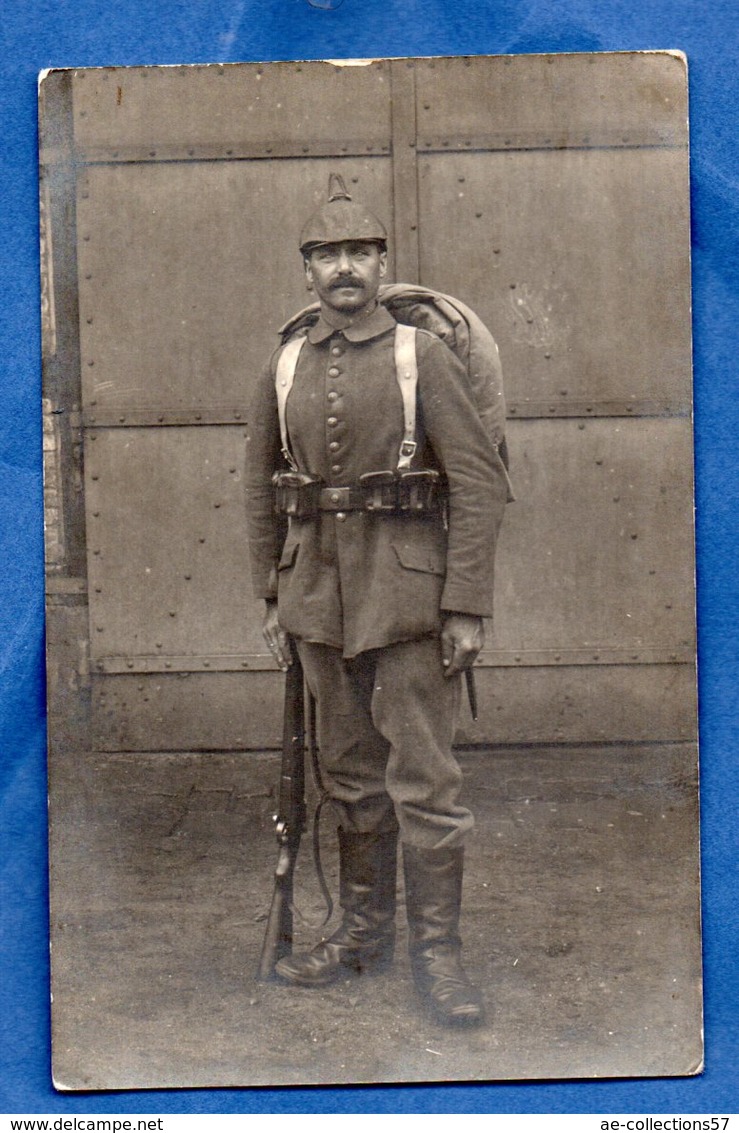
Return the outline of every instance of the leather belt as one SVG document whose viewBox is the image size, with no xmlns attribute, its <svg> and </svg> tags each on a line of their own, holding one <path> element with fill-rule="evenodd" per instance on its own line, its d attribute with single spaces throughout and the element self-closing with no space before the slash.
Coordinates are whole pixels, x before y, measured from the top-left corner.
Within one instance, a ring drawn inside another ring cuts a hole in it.
<svg viewBox="0 0 739 1133">
<path fill-rule="evenodd" d="M 318 509 L 324 511 L 336 511 L 367 510 L 367 494 L 364 488 L 354 485 L 341 487 L 325 487 L 320 490 L 318 498 Z"/>
<path fill-rule="evenodd" d="M 378 514 L 438 513 L 442 508 L 442 488 L 440 474 L 434 470 L 402 471 L 387 470 L 362 475 L 356 484 L 344 486 L 325 486 L 317 476 L 295 471 L 278 472 L 272 477 L 275 488 L 275 512 L 300 519 L 315 517 L 320 511 L 333 512 L 363 511 Z"/>
</svg>

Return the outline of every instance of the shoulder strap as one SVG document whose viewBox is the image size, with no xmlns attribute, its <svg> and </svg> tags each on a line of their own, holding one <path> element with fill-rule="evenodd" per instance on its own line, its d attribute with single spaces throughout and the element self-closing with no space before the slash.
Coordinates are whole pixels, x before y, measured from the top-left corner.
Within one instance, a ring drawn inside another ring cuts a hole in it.
<svg viewBox="0 0 739 1133">
<path fill-rule="evenodd" d="M 416 399 L 418 375 L 416 352 L 416 328 L 399 323 L 396 327 L 394 348 L 396 375 L 403 403 L 404 433 L 399 452 L 398 471 L 404 471 L 409 469 L 417 447 L 415 436 L 416 430 Z M 283 349 L 278 360 L 275 377 L 275 382 L 282 451 L 284 457 L 293 469 L 298 468 L 289 448 L 286 418 L 286 403 L 293 384 L 299 356 L 305 341 L 305 337 L 301 336 L 290 340 Z"/>
<path fill-rule="evenodd" d="M 408 471 L 417 446 L 415 437 L 416 431 L 416 397 L 418 374 L 416 352 L 416 328 L 399 323 L 396 326 L 394 347 L 396 375 L 403 403 L 404 423 L 404 433 L 399 452 L 398 471 Z"/>
<path fill-rule="evenodd" d="M 286 418 L 286 409 L 287 399 L 293 384 L 299 356 L 305 341 L 305 336 L 299 336 L 290 340 L 281 351 L 277 364 L 275 376 L 275 384 L 281 440 L 281 452 L 293 470 L 297 471 L 297 465 L 290 451 L 289 446 Z"/>
</svg>

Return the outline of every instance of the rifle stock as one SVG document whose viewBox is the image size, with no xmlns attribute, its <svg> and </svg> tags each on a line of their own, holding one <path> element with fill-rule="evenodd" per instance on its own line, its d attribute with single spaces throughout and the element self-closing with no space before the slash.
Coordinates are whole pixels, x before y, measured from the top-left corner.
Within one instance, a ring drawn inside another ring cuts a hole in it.
<svg viewBox="0 0 739 1133">
<path fill-rule="evenodd" d="M 293 932 L 293 878 L 300 842 L 306 823 L 305 786 L 305 712 L 303 671 L 294 643 L 292 649 L 293 661 L 286 673 L 283 721 L 282 756 L 278 808 L 275 818 L 278 847 L 278 857 L 274 875 L 274 887 L 257 974 L 260 981 L 273 978 L 275 965 L 280 958 L 291 953 Z"/>
</svg>

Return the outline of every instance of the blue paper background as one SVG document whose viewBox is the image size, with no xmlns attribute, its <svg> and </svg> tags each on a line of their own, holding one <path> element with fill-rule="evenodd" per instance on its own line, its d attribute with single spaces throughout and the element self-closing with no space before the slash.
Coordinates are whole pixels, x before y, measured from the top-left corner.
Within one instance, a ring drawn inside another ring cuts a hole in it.
<svg viewBox="0 0 739 1133">
<path fill-rule="evenodd" d="M 737 1076 L 737 756 L 737 447 L 739 424 L 735 330 L 739 314 L 739 199 L 736 192 L 739 6 L 699 0 L 343 0 L 338 10 L 317 10 L 305 0 L 119 0 L 114 6 L 90 0 L 6 0 L 0 23 L 0 95 L 2 195 L 0 359 L 0 793 L 2 996 L 0 1003 L 0 1113 L 61 1113 L 558 1112 L 706 1113 L 739 1111 Z M 697 1079 L 370 1088 L 153 1092 L 58 1096 L 50 1086 L 47 955 L 42 520 L 37 226 L 36 77 L 42 67 L 377 56 L 652 49 L 679 48 L 689 56 L 691 100 L 694 317 L 705 961 L 706 1071 Z"/>
</svg>

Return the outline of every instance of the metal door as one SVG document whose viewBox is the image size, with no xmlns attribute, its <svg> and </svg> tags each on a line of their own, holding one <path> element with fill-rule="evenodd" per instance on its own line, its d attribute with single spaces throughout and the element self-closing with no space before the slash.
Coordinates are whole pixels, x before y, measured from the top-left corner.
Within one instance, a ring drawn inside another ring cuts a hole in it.
<svg viewBox="0 0 739 1133">
<path fill-rule="evenodd" d="M 497 571 L 496 623 L 479 666 L 482 718 L 462 731 L 466 741 L 682 739 L 694 735 L 692 484 L 685 72 L 680 57 L 657 54 L 418 60 L 343 67 L 320 63 L 58 72 L 46 79 L 44 96 L 67 110 L 42 119 L 47 417 L 50 621 L 76 639 L 81 693 L 89 686 L 95 744 L 109 750 L 239 749 L 276 744 L 280 680 L 260 638 L 260 613 L 250 595 L 242 499 L 243 440 L 252 383 L 276 343 L 275 328 L 306 301 L 296 234 L 324 193 L 329 171 L 340 172 L 392 231 L 390 277 L 439 288 L 468 302 L 492 328 L 501 348 L 509 405 L 509 436 L 518 501 L 507 510 Z"/>
</svg>

